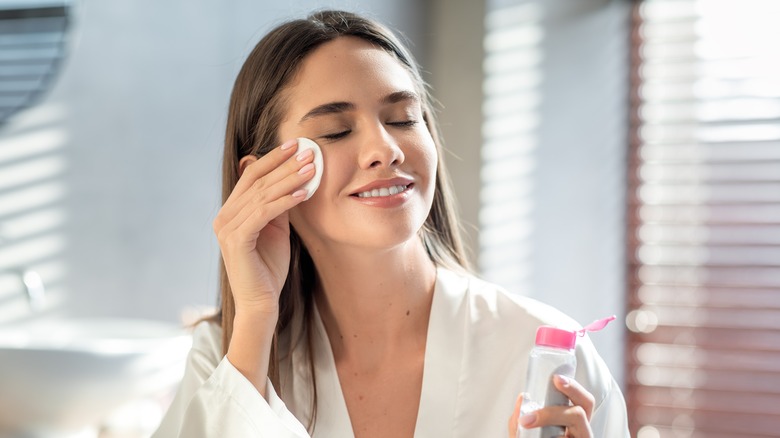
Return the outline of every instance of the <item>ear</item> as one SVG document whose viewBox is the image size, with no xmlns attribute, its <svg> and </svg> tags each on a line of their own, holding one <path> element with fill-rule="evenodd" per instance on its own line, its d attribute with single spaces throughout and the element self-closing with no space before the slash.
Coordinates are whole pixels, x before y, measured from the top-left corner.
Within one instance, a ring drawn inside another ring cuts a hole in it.
<svg viewBox="0 0 780 438">
<path fill-rule="evenodd" d="M 241 159 L 239 163 L 239 177 L 242 175 L 247 166 L 257 161 L 258 159 L 256 156 L 252 155 L 247 155 L 242 158 Z"/>
</svg>

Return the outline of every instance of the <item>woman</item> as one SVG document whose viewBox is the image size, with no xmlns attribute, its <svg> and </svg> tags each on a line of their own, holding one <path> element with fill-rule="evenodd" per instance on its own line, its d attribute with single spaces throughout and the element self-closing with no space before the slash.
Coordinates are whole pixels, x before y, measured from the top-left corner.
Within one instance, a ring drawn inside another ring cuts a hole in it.
<svg viewBox="0 0 780 438">
<path fill-rule="evenodd" d="M 576 324 L 559 312 L 534 301 L 510 295 L 467 274 L 430 99 L 413 59 L 390 31 L 372 21 L 345 12 L 325 11 L 277 27 L 258 43 L 238 75 L 231 98 L 224 155 L 223 206 L 213 224 L 223 256 L 221 313 L 197 327 L 183 383 L 156 436 L 303 437 L 472 437 L 515 436 L 518 421 L 528 428 L 551 424 L 566 426 L 568 437 L 627 437 L 625 406 L 617 385 L 587 339 L 578 346 L 579 367 L 575 380 L 555 379 L 555 385 L 571 399 L 573 406 L 545 408 L 518 419 L 527 360 L 536 327 L 543 324 L 576 328 Z M 321 145 L 324 164 L 319 187 L 309 201 L 303 185 L 315 174 L 312 152 L 298 152 L 298 137 L 307 137 Z"/>
</svg>

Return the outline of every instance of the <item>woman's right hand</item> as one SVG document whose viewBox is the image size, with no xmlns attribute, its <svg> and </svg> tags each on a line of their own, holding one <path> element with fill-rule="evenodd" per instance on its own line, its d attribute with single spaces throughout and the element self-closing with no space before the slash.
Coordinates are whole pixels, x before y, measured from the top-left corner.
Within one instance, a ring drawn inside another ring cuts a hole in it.
<svg viewBox="0 0 780 438">
<path fill-rule="evenodd" d="M 289 226 L 288 211 L 306 198 L 306 191 L 298 188 L 314 175 L 313 155 L 310 149 L 297 154 L 297 140 L 290 140 L 260 158 L 248 156 L 241 159 L 239 180 L 214 221 L 214 230 L 217 236 L 235 304 L 235 313 L 227 356 L 228 361 L 253 384 L 263 397 L 267 397 L 267 374 L 273 336 L 279 313 L 279 296 L 287 276 L 290 260 Z"/>
<path fill-rule="evenodd" d="M 249 156 L 242 158 L 240 166 L 241 175 L 235 187 L 219 212 L 213 224 L 216 233 L 235 302 L 236 313 L 267 314 L 275 319 L 278 315 L 278 299 L 289 269 L 290 255 L 288 210 L 305 200 L 306 191 L 298 188 L 314 176 L 313 155 L 309 150 L 294 156 L 298 149 L 296 140 L 290 140 L 260 158 Z"/>
</svg>

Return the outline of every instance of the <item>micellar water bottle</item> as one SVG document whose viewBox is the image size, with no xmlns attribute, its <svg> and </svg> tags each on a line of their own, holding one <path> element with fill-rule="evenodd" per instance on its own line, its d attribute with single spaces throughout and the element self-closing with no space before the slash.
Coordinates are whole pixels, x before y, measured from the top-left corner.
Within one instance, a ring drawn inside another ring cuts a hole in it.
<svg viewBox="0 0 780 438">
<path fill-rule="evenodd" d="M 616 318 L 612 316 L 593 323 L 578 331 L 570 331 L 548 326 L 542 326 L 537 329 L 535 345 L 530 354 L 526 383 L 527 387 L 524 394 L 520 412 L 520 417 L 547 406 L 563 405 L 568 407 L 569 403 L 568 398 L 554 387 L 553 380 L 554 375 L 562 375 L 570 378 L 574 377 L 576 366 L 575 346 L 578 335 L 583 337 L 586 331 L 596 331 L 601 329 L 609 322 Z M 517 438 L 556 438 L 565 435 L 565 428 L 561 426 L 548 426 L 537 428 L 525 429 L 519 426 L 517 433 Z"/>
</svg>

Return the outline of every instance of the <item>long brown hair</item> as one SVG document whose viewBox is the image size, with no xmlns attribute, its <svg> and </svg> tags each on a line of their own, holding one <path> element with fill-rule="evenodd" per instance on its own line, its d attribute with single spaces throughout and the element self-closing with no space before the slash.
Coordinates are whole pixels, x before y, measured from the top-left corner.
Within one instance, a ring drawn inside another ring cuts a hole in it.
<svg viewBox="0 0 780 438">
<path fill-rule="evenodd" d="M 281 122 L 285 109 L 281 91 L 290 83 L 304 58 L 322 44 L 343 36 L 353 36 L 367 41 L 397 58 L 408 70 L 414 80 L 421 98 L 424 119 L 438 150 L 438 167 L 434 197 L 431 210 L 419 234 L 431 258 L 436 264 L 458 269 L 469 269 L 468 262 L 463 249 L 448 179 L 442 157 L 443 151 L 433 109 L 432 100 L 415 62 L 408 51 L 392 32 L 377 22 L 344 11 L 319 11 L 304 19 L 290 21 L 273 29 L 255 47 L 243 65 L 235 82 L 229 105 L 223 161 L 223 203 L 227 200 L 239 178 L 239 160 L 246 155 L 263 156 L 280 143 L 277 128 Z M 279 334 L 289 326 L 294 316 L 301 315 L 304 327 L 303 333 L 311 353 L 310 325 L 313 309 L 313 288 L 315 280 L 315 269 L 310 255 L 292 226 L 290 234 L 291 254 L 289 272 L 280 297 L 280 311 L 269 364 L 269 376 L 274 386 L 279 390 L 279 352 L 276 344 Z M 223 261 L 220 268 L 221 308 L 213 320 L 219 323 L 223 330 L 223 354 L 226 354 L 232 334 L 235 304 Z M 309 366 L 314 380 L 313 366 Z"/>
</svg>

